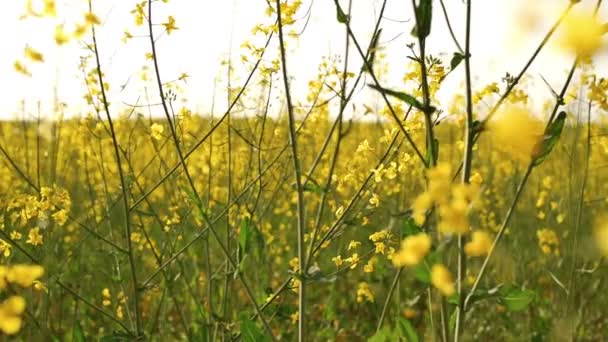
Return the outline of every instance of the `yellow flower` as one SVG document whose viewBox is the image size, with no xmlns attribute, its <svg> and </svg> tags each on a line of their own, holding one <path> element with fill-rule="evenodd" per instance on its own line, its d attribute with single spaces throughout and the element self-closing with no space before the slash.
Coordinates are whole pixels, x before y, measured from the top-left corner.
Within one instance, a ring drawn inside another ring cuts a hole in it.
<svg viewBox="0 0 608 342">
<path fill-rule="evenodd" d="M 47 293 L 49 292 L 47 286 L 42 282 L 38 280 L 34 280 L 32 284 L 33 284 L 33 288 L 38 291 L 43 291 Z"/>
<path fill-rule="evenodd" d="M 19 73 L 26 76 L 31 77 L 32 75 L 24 64 L 20 61 L 15 61 L 13 65 L 14 70 Z"/>
<path fill-rule="evenodd" d="M 54 38 L 57 45 L 62 45 L 68 42 L 69 41 L 69 37 L 66 33 L 64 29 L 63 25 L 57 25 L 55 29 L 55 31 Z"/>
<path fill-rule="evenodd" d="M 16 334 L 21 328 L 22 324 L 21 314 L 25 311 L 25 299 L 20 296 L 12 296 L 3 301 L 0 305 L 0 331 L 8 335 Z"/>
<path fill-rule="evenodd" d="M 362 303 L 365 301 L 374 303 L 374 296 L 367 282 L 361 282 L 358 284 L 357 295 L 357 299 L 356 299 L 358 303 Z"/>
<path fill-rule="evenodd" d="M 452 276 L 449 270 L 444 265 L 440 264 L 436 264 L 432 266 L 431 273 L 431 281 L 434 286 L 445 296 L 451 296 L 455 291 L 455 287 Z"/>
<path fill-rule="evenodd" d="M 373 194 L 369 200 L 369 202 L 372 206 L 377 207 L 379 206 L 380 202 L 380 200 L 377 194 Z"/>
<path fill-rule="evenodd" d="M 5 277 L 8 282 L 16 284 L 22 287 L 30 287 L 34 281 L 41 277 L 44 273 L 44 268 L 38 265 L 17 264 L 10 267 L 6 273 Z"/>
<path fill-rule="evenodd" d="M 468 256 L 475 257 L 487 255 L 489 251 L 492 244 L 492 240 L 488 233 L 481 231 L 474 231 L 472 234 L 472 240 L 465 245 L 465 252 Z"/>
<path fill-rule="evenodd" d="M 44 58 L 43 54 L 34 49 L 29 46 L 26 46 L 24 51 L 25 57 L 35 62 L 44 62 Z"/>
<path fill-rule="evenodd" d="M 171 34 L 172 32 L 172 31 L 180 29 L 176 26 L 176 22 L 173 16 L 169 16 L 167 19 L 167 22 L 161 24 L 164 26 L 167 33 L 167 34 Z"/>
<path fill-rule="evenodd" d="M 26 240 L 26 243 L 29 244 L 36 246 L 38 245 L 42 245 L 43 243 L 43 237 L 40 233 L 40 227 L 30 229 L 28 235 L 28 240 Z"/>
<path fill-rule="evenodd" d="M 55 0 L 44 0 L 44 4 L 43 15 L 48 16 L 55 17 L 56 15 L 56 11 Z"/>
<path fill-rule="evenodd" d="M 417 196 L 412 205 L 412 215 L 414 220 L 416 224 L 420 225 L 424 224 L 426 217 L 426 212 L 431 208 L 433 203 L 433 199 L 427 191 Z"/>
<path fill-rule="evenodd" d="M 80 39 L 86 34 L 87 27 L 86 24 L 77 24 L 75 29 L 73 35 L 75 38 Z"/>
<path fill-rule="evenodd" d="M 579 56 L 585 58 L 591 57 L 595 53 L 602 48 L 602 36 L 605 32 L 603 25 L 595 18 L 591 15 L 576 13 L 571 13 L 564 21 L 564 31 L 559 42 L 561 48 L 569 52 L 573 52 Z"/>
<path fill-rule="evenodd" d="M 393 264 L 398 267 L 409 266 L 413 266 L 419 264 L 429 252 L 431 245 L 431 238 L 425 233 L 419 233 L 419 234 L 408 236 L 401 243 L 401 248 L 393 255 L 392 260 Z"/>
<path fill-rule="evenodd" d="M 162 133 L 164 132 L 164 126 L 161 125 L 157 123 L 153 123 L 150 128 L 151 130 L 151 135 L 153 139 L 157 140 L 161 140 L 163 137 Z"/>
<path fill-rule="evenodd" d="M 553 254 L 557 256 L 559 255 L 559 240 L 555 232 L 550 229 L 545 228 L 537 231 L 537 235 L 539 246 L 544 254 Z"/>
<path fill-rule="evenodd" d="M 531 159 L 543 135 L 544 127 L 541 121 L 537 118 L 528 110 L 522 107 L 512 106 L 506 106 L 503 110 L 498 112 L 493 118 L 489 120 L 487 127 L 495 147 L 500 150 L 507 153 L 517 160 L 525 162 Z"/>
<path fill-rule="evenodd" d="M 348 247 L 347 249 L 349 250 L 353 249 L 357 249 L 361 244 L 361 242 L 353 240 L 352 239 L 349 243 Z"/>
<path fill-rule="evenodd" d="M 0 254 L 4 256 L 5 257 L 9 257 L 11 254 L 11 250 L 12 246 L 4 240 L 0 239 Z"/>
<path fill-rule="evenodd" d="M 10 238 L 14 240 L 20 240 L 22 238 L 22 234 L 20 232 L 13 230 L 10 234 Z"/>
<path fill-rule="evenodd" d="M 101 23 L 101 22 L 97 16 L 94 13 L 88 12 L 84 15 L 85 22 L 86 24 L 91 26 L 94 25 L 100 25 Z"/>
</svg>

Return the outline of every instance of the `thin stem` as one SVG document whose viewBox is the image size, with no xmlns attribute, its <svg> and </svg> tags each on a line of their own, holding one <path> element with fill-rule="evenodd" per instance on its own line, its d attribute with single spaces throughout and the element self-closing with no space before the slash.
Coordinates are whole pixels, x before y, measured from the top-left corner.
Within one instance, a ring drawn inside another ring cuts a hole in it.
<svg viewBox="0 0 608 342">
<path fill-rule="evenodd" d="M 300 162 L 297 149 L 297 139 L 295 129 L 295 119 L 289 84 L 286 57 L 281 10 L 280 0 L 276 0 L 277 19 L 278 23 L 279 43 L 281 57 L 282 69 L 287 105 L 289 130 L 289 137 L 291 145 L 297 196 L 297 251 L 299 263 L 299 270 L 303 276 L 301 276 L 298 294 L 298 341 L 304 341 L 306 336 L 305 327 L 306 319 L 305 315 L 306 293 L 306 281 L 305 277 L 307 273 L 306 267 L 304 233 L 305 224 L 304 211 L 304 199 L 301 178 L 301 171 Z"/>
<path fill-rule="evenodd" d="M 468 0 L 466 8 L 466 27 L 465 50 L 465 67 L 466 99 L 467 103 L 466 110 L 465 137 L 465 147 L 463 164 L 462 183 L 467 184 L 469 183 L 472 165 L 474 136 L 472 86 L 471 82 L 470 47 L 471 17 L 471 4 L 472 0 Z M 466 273 L 466 257 L 464 249 L 466 238 L 464 234 L 460 234 L 457 239 L 458 247 L 458 263 L 457 284 L 458 302 L 456 310 L 456 318 L 454 330 L 454 341 L 459 342 L 461 334 L 464 328 L 464 304 L 465 292 L 463 284 Z"/>
<path fill-rule="evenodd" d="M 110 112 L 107 98 L 104 87 L 103 76 L 99 55 L 95 31 L 95 27 L 92 26 L 93 49 L 96 62 L 96 69 L 105 112 L 107 118 L 112 140 L 114 153 L 116 158 L 117 168 L 120 180 L 124 210 L 125 238 L 127 242 L 127 253 L 130 267 L 133 296 L 133 301 L 136 323 L 136 331 L 138 339 L 142 334 L 142 315 L 139 300 L 140 292 L 137 283 L 137 277 L 136 266 L 134 258 L 131 237 L 130 208 L 128 201 L 128 193 L 127 184 L 123 173 L 121 159 L 115 130 Z M 92 1 L 89 0 L 89 11 L 93 13 L 92 6 Z"/>
<path fill-rule="evenodd" d="M 380 331 L 382 327 L 392 296 L 397 286 L 398 282 L 399 279 L 403 270 L 403 268 L 399 268 L 394 277 L 385 300 L 381 314 L 377 324 L 376 332 Z"/>
</svg>

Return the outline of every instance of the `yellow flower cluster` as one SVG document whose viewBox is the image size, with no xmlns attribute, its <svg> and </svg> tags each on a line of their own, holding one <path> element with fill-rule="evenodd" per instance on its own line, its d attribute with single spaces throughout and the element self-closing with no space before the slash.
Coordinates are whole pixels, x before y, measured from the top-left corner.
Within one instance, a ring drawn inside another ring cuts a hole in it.
<svg viewBox="0 0 608 342">
<path fill-rule="evenodd" d="M 417 224 L 423 224 L 426 219 L 426 213 L 434 204 L 437 206 L 440 219 L 438 226 L 439 230 L 445 234 L 466 234 L 469 230 L 469 214 L 474 200 L 479 190 L 478 183 L 464 184 L 453 184 L 452 179 L 452 167 L 447 163 L 440 163 L 435 168 L 428 170 L 428 187 L 427 191 L 419 195 L 415 200 L 412 207 L 413 213 L 413 217 Z"/>
<path fill-rule="evenodd" d="M 373 293 L 370 288 L 368 283 L 364 282 L 360 282 L 358 285 L 357 292 L 357 299 L 356 299 L 358 303 L 362 303 L 366 301 L 369 302 L 373 303 L 375 299 Z"/>
<path fill-rule="evenodd" d="M 559 240 L 555 232 L 550 229 L 544 228 L 537 231 L 538 244 L 544 254 L 548 255 L 552 254 L 559 257 Z"/>
</svg>

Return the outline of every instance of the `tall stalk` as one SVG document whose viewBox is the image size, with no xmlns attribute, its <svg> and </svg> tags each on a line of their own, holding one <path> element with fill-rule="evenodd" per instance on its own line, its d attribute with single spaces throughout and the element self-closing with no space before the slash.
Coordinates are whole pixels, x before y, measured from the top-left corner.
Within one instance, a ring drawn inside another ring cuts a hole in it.
<svg viewBox="0 0 608 342">
<path fill-rule="evenodd" d="M 140 305 L 140 293 L 137 280 L 136 264 L 134 260 L 134 255 L 132 245 L 131 236 L 130 207 L 128 198 L 128 188 L 122 168 L 121 158 L 116 134 L 109 108 L 109 103 L 105 92 L 102 69 L 99 56 L 97 40 L 96 39 L 95 26 L 92 26 L 93 51 L 95 56 L 97 73 L 103 104 L 111 135 L 114 153 L 116 160 L 117 168 L 120 180 L 122 195 L 122 199 L 124 210 L 124 219 L 125 237 L 127 245 L 127 252 L 130 270 L 133 296 L 133 303 L 135 315 L 136 333 L 138 338 L 142 336 L 142 315 Z M 92 1 L 88 0 L 89 10 L 92 14 Z"/>
<path fill-rule="evenodd" d="M 289 136 L 291 147 L 297 196 L 297 250 L 299 265 L 299 271 L 301 275 L 298 296 L 298 341 L 304 341 L 306 334 L 305 327 L 306 319 L 305 315 L 306 295 L 306 280 L 307 270 L 304 269 L 306 265 L 305 254 L 304 229 L 305 229 L 304 206 L 304 197 L 301 179 L 301 169 L 297 146 L 297 140 L 295 126 L 295 119 L 289 84 L 283 29 L 280 0 L 276 0 L 279 41 L 282 69 L 287 107 L 288 114 Z"/>
<path fill-rule="evenodd" d="M 472 0 L 468 0 L 466 7 L 466 26 L 465 49 L 465 73 L 466 103 L 465 138 L 465 146 L 462 177 L 462 183 L 468 184 L 470 179 L 472 164 L 474 137 L 473 114 L 472 83 L 471 85 L 470 44 L 471 20 L 471 6 Z M 456 309 L 456 318 L 454 332 L 454 341 L 458 342 L 464 326 L 464 300 L 465 292 L 463 283 L 466 273 L 466 257 L 464 247 L 466 239 L 464 234 L 460 234 L 457 239 L 458 249 L 458 261 L 457 284 L 458 303 Z"/>
</svg>

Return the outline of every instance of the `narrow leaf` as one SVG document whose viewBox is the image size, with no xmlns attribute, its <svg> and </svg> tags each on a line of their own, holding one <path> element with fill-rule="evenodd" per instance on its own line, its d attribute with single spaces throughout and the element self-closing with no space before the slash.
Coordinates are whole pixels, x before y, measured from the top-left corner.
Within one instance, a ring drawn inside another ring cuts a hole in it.
<svg viewBox="0 0 608 342">
<path fill-rule="evenodd" d="M 462 54 L 457 52 L 455 52 L 450 62 L 451 71 L 455 69 L 464 59 L 466 57 Z"/>
<path fill-rule="evenodd" d="M 533 165 L 536 166 L 540 165 L 547 157 L 557 143 L 561 135 L 565 122 L 567 115 L 565 111 L 562 111 L 554 121 L 550 125 L 545 135 L 541 141 L 537 145 L 535 149 L 535 153 L 533 157 Z"/>
<path fill-rule="evenodd" d="M 400 337 L 405 339 L 405 341 L 412 342 L 419 342 L 420 338 L 414 327 L 410 321 L 402 317 L 399 317 L 397 321 L 397 325 L 399 333 L 400 333 Z"/>
<path fill-rule="evenodd" d="M 403 101 L 417 109 L 424 111 L 424 105 L 420 102 L 414 97 L 408 94 L 384 88 L 374 85 L 370 84 L 369 87 L 382 93 L 388 95 L 395 97 Z"/>
<path fill-rule="evenodd" d="M 86 338 L 84 334 L 84 331 L 80 322 L 76 321 L 74 325 L 73 331 L 72 334 L 72 340 L 75 342 L 85 342 L 86 340 Z"/>
<path fill-rule="evenodd" d="M 337 20 L 339 23 L 346 24 L 348 21 L 348 17 L 344 12 L 340 6 L 338 1 L 336 0 L 335 1 L 335 2 L 337 13 Z"/>
<path fill-rule="evenodd" d="M 429 35 L 431 30 L 432 14 L 432 0 L 420 0 L 419 5 L 415 7 L 415 11 L 417 24 L 412 33 L 415 36 L 424 39 Z"/>
<path fill-rule="evenodd" d="M 246 319 L 242 319 L 240 329 L 241 327 L 241 331 L 242 341 L 247 342 L 260 342 L 269 341 L 269 339 L 255 323 L 250 320 Z"/>
</svg>

